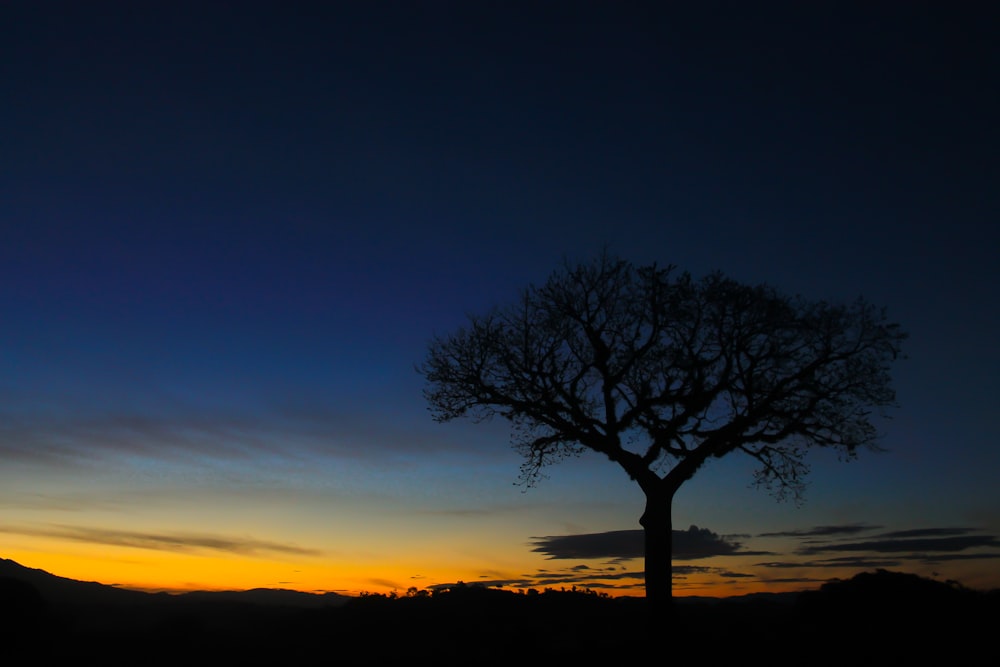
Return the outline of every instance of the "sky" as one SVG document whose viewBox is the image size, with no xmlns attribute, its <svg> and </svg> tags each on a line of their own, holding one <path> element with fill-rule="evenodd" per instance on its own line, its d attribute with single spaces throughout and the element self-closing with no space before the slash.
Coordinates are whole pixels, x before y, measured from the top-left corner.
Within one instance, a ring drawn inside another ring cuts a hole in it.
<svg viewBox="0 0 1000 667">
<path fill-rule="evenodd" d="M 520 462 L 505 423 L 433 422 L 417 371 L 431 341 L 546 279 L 564 260 L 584 261 L 605 249 L 636 264 L 672 264 L 697 276 L 718 270 L 735 279 L 834 303 L 864 297 L 910 334 L 893 372 L 898 405 L 880 425 L 882 449 L 846 463 L 817 451 L 802 502 L 780 502 L 752 485 L 752 462 L 736 455 L 710 463 L 680 489 L 673 506 L 675 595 L 723 595 L 801 590 L 881 567 L 987 589 L 1000 588 L 1000 449 L 996 440 L 1000 163 L 997 18 L 987 3 L 307 2 L 9 2 L 0 8 L 0 556 L 65 577 L 155 591 L 269 588 L 385 594 L 466 582 L 518 590 L 580 587 L 612 595 L 642 595 L 641 492 L 622 470 L 597 453 L 559 463 L 532 489 L 517 485 Z"/>
</svg>

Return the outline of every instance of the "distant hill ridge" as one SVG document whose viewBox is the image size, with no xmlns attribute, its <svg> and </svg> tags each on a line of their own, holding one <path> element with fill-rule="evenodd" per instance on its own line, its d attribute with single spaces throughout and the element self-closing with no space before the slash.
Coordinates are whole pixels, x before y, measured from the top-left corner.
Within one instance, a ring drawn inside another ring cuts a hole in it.
<svg viewBox="0 0 1000 667">
<path fill-rule="evenodd" d="M 96 582 L 87 582 L 58 576 L 40 569 L 26 567 L 10 559 L 0 559 L 0 580 L 11 579 L 27 583 L 34 587 L 48 604 L 59 607 L 66 606 L 146 605 L 166 602 L 185 603 L 232 603 L 312 609 L 342 605 L 352 598 L 336 593 L 310 593 L 285 589 L 258 588 L 242 591 L 196 591 L 175 594 L 146 592 L 120 588 Z"/>
</svg>

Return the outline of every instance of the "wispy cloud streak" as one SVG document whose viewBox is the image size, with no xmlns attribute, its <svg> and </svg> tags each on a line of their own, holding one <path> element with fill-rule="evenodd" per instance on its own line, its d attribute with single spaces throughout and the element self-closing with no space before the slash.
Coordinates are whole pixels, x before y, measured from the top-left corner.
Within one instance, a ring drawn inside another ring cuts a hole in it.
<svg viewBox="0 0 1000 667">
<path fill-rule="evenodd" d="M 245 556 L 259 556 L 267 554 L 280 554 L 302 556 L 321 556 L 322 551 L 250 538 L 241 538 L 192 533 L 150 533 L 99 528 L 61 525 L 48 525 L 39 527 L 22 527 L 0 526 L 0 533 L 57 539 L 94 544 L 128 547 L 151 550 L 181 553 L 212 551 Z"/>
</svg>

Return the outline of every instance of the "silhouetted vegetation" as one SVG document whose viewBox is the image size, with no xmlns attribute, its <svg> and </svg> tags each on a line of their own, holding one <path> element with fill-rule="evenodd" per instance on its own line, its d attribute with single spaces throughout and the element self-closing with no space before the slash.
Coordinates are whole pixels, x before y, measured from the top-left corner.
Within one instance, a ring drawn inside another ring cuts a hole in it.
<svg viewBox="0 0 1000 667">
<path fill-rule="evenodd" d="M 402 595 L 365 594 L 321 607 L 239 602 L 224 598 L 145 595 L 144 604 L 122 598 L 119 602 L 51 604 L 31 582 L 0 578 L 3 637 L 0 658 L 10 664 L 94 663 L 104 665 L 233 665 L 274 664 L 343 665 L 427 662 L 437 665 L 590 664 L 598 660 L 616 664 L 649 659 L 650 654 L 708 664 L 763 661 L 771 665 L 840 665 L 858 662 L 891 665 L 980 664 L 985 651 L 991 651 L 1000 604 L 998 591 L 982 592 L 907 574 L 879 570 L 798 594 L 762 594 L 716 600 L 679 598 L 669 623 L 651 626 L 645 598 L 612 598 L 587 590 L 510 591 L 474 585 L 460 585 L 433 591 L 411 590 Z"/>
<path fill-rule="evenodd" d="M 515 446 L 523 454 L 522 481 L 530 487 L 547 465 L 590 449 L 617 464 L 641 488 L 646 500 L 639 522 L 644 529 L 645 593 L 655 611 L 669 609 L 672 594 L 672 504 L 677 491 L 710 460 L 738 452 L 756 461 L 755 481 L 781 498 L 801 495 L 808 467 L 804 457 L 811 448 L 827 448 L 850 460 L 864 447 L 875 448 L 878 434 L 871 413 L 895 405 L 890 370 L 907 335 L 880 310 L 862 299 L 844 305 L 786 295 L 767 285 L 744 285 L 717 272 L 698 280 L 672 266 L 637 266 L 604 253 L 591 262 L 560 267 L 542 286 L 529 286 L 515 302 L 469 318 L 468 324 L 450 335 L 434 337 L 419 371 L 427 380 L 425 394 L 435 420 L 506 418 L 511 424 Z"/>
</svg>

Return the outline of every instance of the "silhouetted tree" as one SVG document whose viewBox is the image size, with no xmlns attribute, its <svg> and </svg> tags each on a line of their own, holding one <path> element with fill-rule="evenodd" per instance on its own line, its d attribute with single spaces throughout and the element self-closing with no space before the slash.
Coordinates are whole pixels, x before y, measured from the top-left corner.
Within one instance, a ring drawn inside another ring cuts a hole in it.
<svg viewBox="0 0 1000 667">
<path fill-rule="evenodd" d="M 783 295 L 768 285 L 744 285 L 715 272 L 699 280 L 673 266 L 637 266 L 604 252 L 594 261 L 574 266 L 566 262 L 541 287 L 530 285 L 516 302 L 476 317 L 451 335 L 432 337 L 427 356 L 417 370 L 427 380 L 425 395 L 435 421 L 443 422 L 467 416 L 477 421 L 497 416 L 510 420 L 513 445 L 525 456 L 520 478 L 527 488 L 535 484 L 544 466 L 589 449 L 607 456 L 637 482 L 647 498 L 639 521 L 644 530 L 646 597 L 655 611 L 669 608 L 672 597 L 672 501 L 678 489 L 710 459 L 741 451 L 758 462 L 754 480 L 783 500 L 789 493 L 800 499 L 807 467 L 804 454 L 812 446 L 833 448 L 852 459 L 862 446 L 878 449 L 870 410 L 895 403 L 889 370 L 907 336 L 879 310 L 862 299 L 843 305 Z"/>
</svg>

